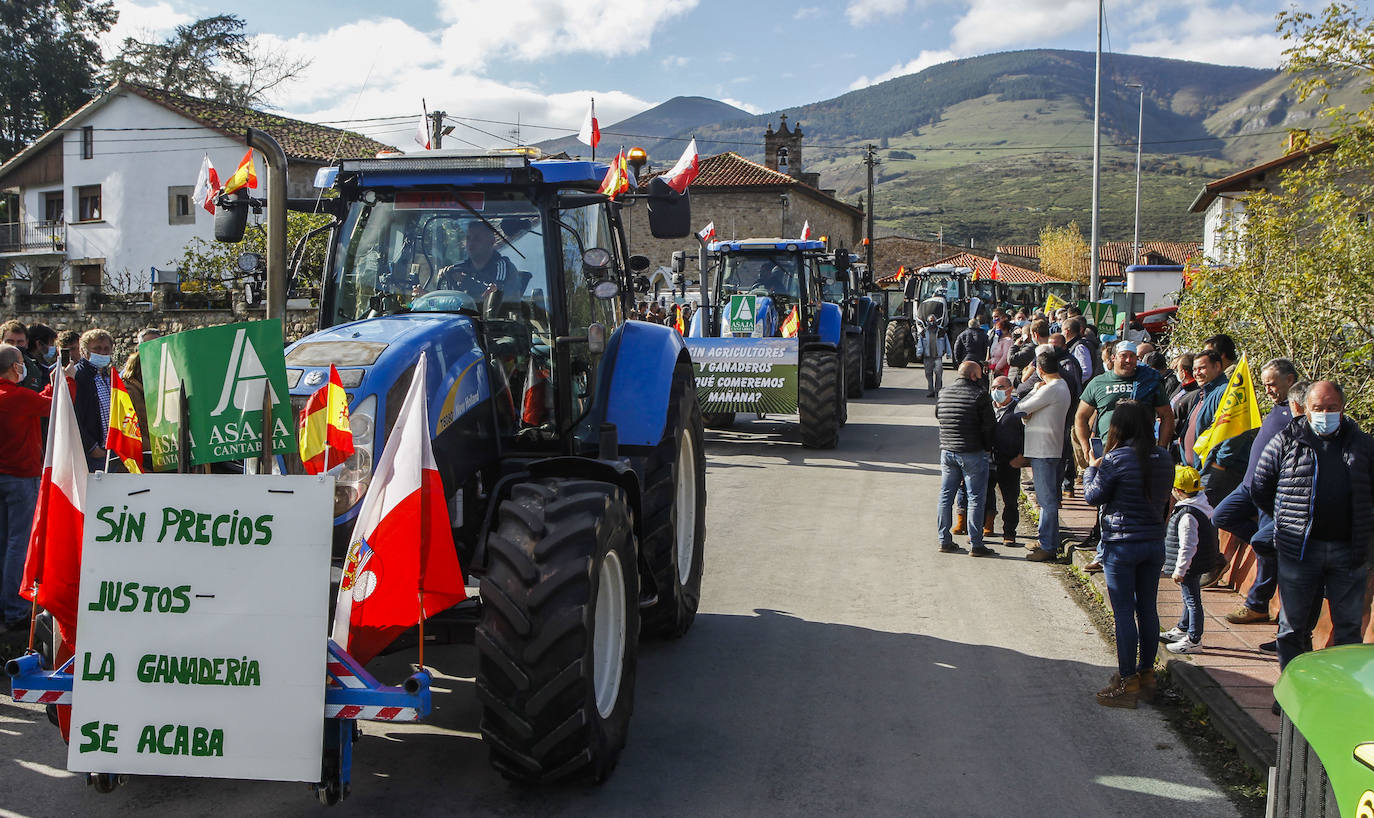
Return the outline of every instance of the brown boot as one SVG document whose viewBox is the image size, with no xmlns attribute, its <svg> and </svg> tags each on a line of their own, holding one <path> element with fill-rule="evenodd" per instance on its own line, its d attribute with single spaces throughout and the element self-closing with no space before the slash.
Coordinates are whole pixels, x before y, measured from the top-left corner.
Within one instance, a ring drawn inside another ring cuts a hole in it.
<svg viewBox="0 0 1374 818">
<path fill-rule="evenodd" d="M 950 533 L 957 535 L 961 535 L 967 533 L 967 519 L 966 514 L 961 512 L 956 515 L 956 519 L 953 527 Z"/>
<path fill-rule="evenodd" d="M 986 514 L 983 530 L 983 535 L 990 535 L 994 534 L 995 512 L 990 512 Z"/>
<path fill-rule="evenodd" d="M 1137 674 L 1138 678 L 1140 692 L 1138 697 L 1148 703 L 1155 703 L 1157 692 L 1157 681 L 1155 669 L 1151 668 L 1150 670 L 1141 671 Z"/>
<path fill-rule="evenodd" d="M 1114 673 L 1108 686 L 1097 692 L 1096 697 L 1098 703 L 1104 706 L 1135 709 L 1140 692 L 1139 675 L 1132 675 L 1124 678 Z"/>
</svg>

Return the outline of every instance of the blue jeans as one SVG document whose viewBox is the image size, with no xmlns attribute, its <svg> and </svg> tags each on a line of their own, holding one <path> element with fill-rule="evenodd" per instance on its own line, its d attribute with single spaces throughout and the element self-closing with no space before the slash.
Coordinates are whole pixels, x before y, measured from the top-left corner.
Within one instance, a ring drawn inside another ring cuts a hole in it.
<svg viewBox="0 0 1374 818">
<path fill-rule="evenodd" d="M 1195 642 L 1200 642 L 1204 629 L 1204 612 L 1201 593 L 1201 575 L 1195 576 L 1185 576 L 1180 586 L 1184 606 L 1181 617 L 1177 625 L 1178 629 L 1187 632 L 1189 638 Z"/>
<path fill-rule="evenodd" d="M 1311 634 L 1319 617 L 1323 598 L 1329 602 L 1333 641 L 1336 645 L 1361 643 L 1362 610 L 1366 583 L 1365 552 L 1350 543 L 1308 539 L 1302 559 L 1280 551 L 1278 555 L 1278 584 L 1282 608 L 1280 614 L 1277 651 L 1281 669 L 1298 654 L 1312 650 Z"/>
<path fill-rule="evenodd" d="M 982 524 L 987 490 L 989 466 L 988 452 L 960 453 L 947 450 L 941 450 L 941 485 L 937 518 L 937 532 L 941 546 L 954 544 L 951 532 L 955 494 L 962 484 L 968 498 L 968 531 L 971 544 L 977 548 L 983 545 Z"/>
<path fill-rule="evenodd" d="M 1245 606 L 1251 610 L 1268 613 L 1271 601 L 1278 588 L 1278 564 L 1272 550 L 1264 549 L 1252 543 L 1256 559 L 1256 572 L 1254 581 L 1246 597 Z"/>
<path fill-rule="evenodd" d="M 1059 522 L 1058 518 L 1061 499 L 1061 470 L 1063 458 L 1030 458 L 1036 500 L 1040 508 L 1040 517 L 1037 531 L 1040 548 L 1052 554 L 1057 553 L 1059 548 Z"/>
<path fill-rule="evenodd" d="M 1163 542 L 1122 542 L 1105 543 L 1103 569 L 1114 617 L 1119 673 L 1123 678 L 1154 667 L 1158 646 L 1159 629 L 1157 603 L 1158 586 L 1165 555 Z"/>
<path fill-rule="evenodd" d="M 30 605 L 18 596 L 38 494 L 40 478 L 0 475 L 0 547 L 4 551 L 0 555 L 0 618 L 7 622 L 25 621 L 29 618 Z"/>
</svg>

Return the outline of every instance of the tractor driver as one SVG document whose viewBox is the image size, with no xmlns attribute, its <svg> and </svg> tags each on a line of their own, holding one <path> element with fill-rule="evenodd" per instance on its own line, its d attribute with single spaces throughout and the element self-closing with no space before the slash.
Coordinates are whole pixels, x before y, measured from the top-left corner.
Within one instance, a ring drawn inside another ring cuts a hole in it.
<svg viewBox="0 0 1374 818">
<path fill-rule="evenodd" d="M 513 262 L 495 250 L 496 236 L 492 227 L 480 222 L 474 222 L 466 229 L 465 246 L 468 256 L 464 261 L 442 268 L 437 277 L 438 289 L 458 290 L 480 300 L 499 292 L 501 301 L 519 301 L 531 275 L 518 269 Z"/>
</svg>

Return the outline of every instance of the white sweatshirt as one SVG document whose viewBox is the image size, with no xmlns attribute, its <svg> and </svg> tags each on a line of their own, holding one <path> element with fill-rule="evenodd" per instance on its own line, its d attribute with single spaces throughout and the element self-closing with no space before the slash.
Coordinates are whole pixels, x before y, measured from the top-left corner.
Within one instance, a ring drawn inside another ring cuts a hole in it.
<svg viewBox="0 0 1374 818">
<path fill-rule="evenodd" d="M 1192 560 L 1197 552 L 1199 541 L 1199 532 L 1197 520 L 1189 513 L 1179 516 L 1177 533 L 1179 542 L 1179 551 L 1173 577 L 1182 578 L 1187 572 Z M 1189 506 L 1198 509 L 1211 518 L 1213 510 L 1202 491 L 1195 496 L 1178 501 L 1175 508 Z"/>
</svg>

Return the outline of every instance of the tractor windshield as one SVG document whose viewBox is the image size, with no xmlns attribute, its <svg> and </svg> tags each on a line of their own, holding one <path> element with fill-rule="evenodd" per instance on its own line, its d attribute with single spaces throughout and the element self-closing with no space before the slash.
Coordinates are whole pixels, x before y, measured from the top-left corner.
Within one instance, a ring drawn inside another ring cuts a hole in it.
<svg viewBox="0 0 1374 818">
<path fill-rule="evenodd" d="M 352 204 L 341 228 L 332 271 L 334 324 L 401 312 L 470 312 L 486 317 L 519 317 L 535 323 L 548 323 L 547 283 L 540 209 L 522 193 L 442 190 L 381 192 Z"/>
<path fill-rule="evenodd" d="M 919 300 L 923 300 L 940 295 L 952 302 L 960 299 L 959 280 L 956 276 L 937 274 L 930 274 L 922 280 Z"/>
<path fill-rule="evenodd" d="M 800 280 L 797 254 L 780 252 L 776 253 L 731 253 L 725 254 L 721 276 L 721 292 L 724 299 L 733 294 L 754 294 L 778 296 L 785 302 L 796 302 L 800 294 Z"/>
</svg>

